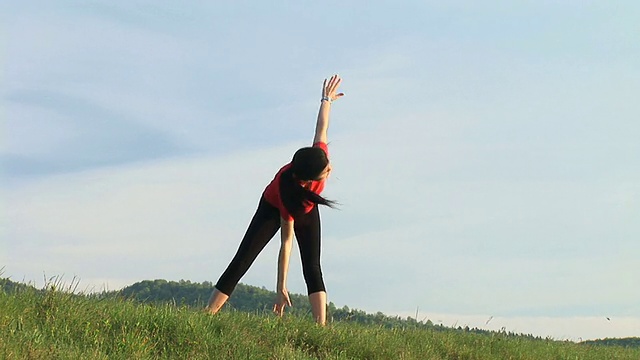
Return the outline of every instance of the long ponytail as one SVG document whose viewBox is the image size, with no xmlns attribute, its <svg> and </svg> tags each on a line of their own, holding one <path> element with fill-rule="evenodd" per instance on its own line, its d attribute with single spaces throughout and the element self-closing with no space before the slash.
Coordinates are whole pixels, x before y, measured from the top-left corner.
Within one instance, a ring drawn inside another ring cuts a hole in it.
<svg viewBox="0 0 640 360">
<path fill-rule="evenodd" d="M 295 177 L 292 168 L 289 168 L 282 173 L 280 179 L 280 193 L 283 204 L 290 214 L 295 217 L 303 214 L 304 210 L 304 206 L 307 201 L 317 205 L 324 205 L 334 208 L 336 204 L 335 201 L 329 200 L 316 193 L 305 188 L 301 185 Z"/>
</svg>

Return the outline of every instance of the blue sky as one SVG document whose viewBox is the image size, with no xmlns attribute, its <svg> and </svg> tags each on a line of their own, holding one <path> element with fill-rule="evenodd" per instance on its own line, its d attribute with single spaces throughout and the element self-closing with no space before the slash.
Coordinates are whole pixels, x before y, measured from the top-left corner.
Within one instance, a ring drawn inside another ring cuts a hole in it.
<svg viewBox="0 0 640 360">
<path fill-rule="evenodd" d="M 632 2 L 463 1 L 347 2 L 185 2 L 131 1 L 121 4 L 99 1 L 2 3 L 0 112 L 2 121 L 2 213 L 0 267 L 14 280 L 42 282 L 43 275 L 77 276 L 89 288 L 118 288 L 145 279 L 216 281 L 234 253 L 265 185 L 297 149 L 311 142 L 323 78 L 339 72 L 346 96 L 333 106 L 329 144 L 335 170 L 324 194 L 342 204 L 340 210 L 323 210 L 323 266 L 331 302 L 371 311 L 415 316 L 415 310 L 446 325 L 468 323 L 570 339 L 637 335 L 640 331 L 640 245 L 636 242 L 640 233 L 640 105 L 635 99 L 640 90 L 640 6 Z M 277 237 L 258 259 L 242 282 L 269 288 L 275 287 Z M 292 259 L 289 290 L 304 293 L 299 261 Z"/>
</svg>

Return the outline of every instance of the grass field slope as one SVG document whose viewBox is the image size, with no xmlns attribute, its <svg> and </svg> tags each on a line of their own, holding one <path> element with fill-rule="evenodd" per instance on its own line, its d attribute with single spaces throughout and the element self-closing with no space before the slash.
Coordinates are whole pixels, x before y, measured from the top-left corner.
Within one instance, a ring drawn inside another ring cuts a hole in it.
<svg viewBox="0 0 640 360">
<path fill-rule="evenodd" d="M 483 360 L 506 359 L 591 359 L 595 360 L 612 359 L 640 360 L 640 349 L 627 347 L 587 345 L 499 333 L 484 334 L 454 330 L 374 326 L 344 321 L 334 322 L 325 327 L 316 326 L 308 316 L 287 316 L 281 319 L 265 312 L 224 311 L 215 316 L 208 315 L 193 307 L 173 304 L 149 304 L 114 296 L 77 295 L 67 289 L 57 289 L 55 285 L 49 285 L 46 290 L 38 290 L 28 287 L 15 287 L 10 291 L 0 290 L 0 359 L 432 359 Z"/>
</svg>

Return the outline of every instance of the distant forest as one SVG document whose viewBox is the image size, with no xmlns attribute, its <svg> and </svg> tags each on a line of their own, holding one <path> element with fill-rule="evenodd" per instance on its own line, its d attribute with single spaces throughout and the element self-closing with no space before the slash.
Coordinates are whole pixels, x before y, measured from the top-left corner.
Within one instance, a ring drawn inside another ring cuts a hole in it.
<svg viewBox="0 0 640 360">
<path fill-rule="evenodd" d="M 116 295 L 146 303 L 172 303 L 178 306 L 187 306 L 197 308 L 204 308 L 213 289 L 213 284 L 209 282 L 195 283 L 188 281 L 145 280 L 134 284 L 118 291 L 104 293 L 108 295 Z M 374 324 L 389 327 L 401 326 L 407 328 L 434 327 L 431 321 L 419 322 L 411 318 L 390 317 L 380 312 L 373 314 L 369 314 L 363 311 L 346 307 L 338 308 L 330 301 L 327 311 L 329 321 L 352 321 L 364 324 Z M 275 297 L 275 292 L 263 288 L 247 285 L 239 283 L 225 306 L 224 310 L 260 313 L 271 312 Z M 285 313 L 301 316 L 311 316 L 311 310 L 307 295 L 289 294 L 293 306 L 286 309 Z"/>
<path fill-rule="evenodd" d="M 213 288 L 212 282 L 195 283 L 185 280 L 176 281 L 156 280 L 145 280 L 116 291 L 109 291 L 84 295 L 92 297 L 118 297 L 142 303 L 153 304 L 172 304 L 180 307 L 184 306 L 203 309 L 207 302 Z M 409 317 L 389 316 L 379 312 L 372 314 L 345 306 L 338 308 L 330 301 L 327 311 L 329 322 L 346 321 L 389 328 L 421 328 L 439 331 L 464 331 L 490 335 L 496 332 L 466 327 L 449 328 L 440 324 L 436 325 L 429 320 L 422 321 Z M 222 311 L 236 311 L 258 313 L 268 313 L 272 310 L 275 293 L 267 289 L 243 284 L 239 284 Z M 311 311 L 307 296 L 298 294 L 289 294 L 293 305 L 285 311 L 289 314 L 300 316 L 311 316 Z M 594 340 L 582 342 L 583 344 L 613 346 L 640 347 L 640 338 L 634 338 Z M 8 279 L 0 278 L 0 294 L 10 294 L 15 291 L 43 291 L 21 283 L 14 282 Z M 543 339 L 532 335 L 501 332 L 505 335 L 520 336 L 538 339 Z"/>
<path fill-rule="evenodd" d="M 608 338 L 604 339 L 592 340 L 581 342 L 585 344 L 596 345 L 612 346 L 633 347 L 640 347 L 640 337 L 632 337 L 628 338 Z"/>
</svg>

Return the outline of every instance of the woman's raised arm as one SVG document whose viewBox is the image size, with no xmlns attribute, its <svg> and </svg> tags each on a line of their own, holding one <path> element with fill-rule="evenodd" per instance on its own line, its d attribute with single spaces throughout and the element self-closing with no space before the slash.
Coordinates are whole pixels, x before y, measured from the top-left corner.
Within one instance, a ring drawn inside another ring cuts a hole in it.
<svg viewBox="0 0 640 360">
<path fill-rule="evenodd" d="M 333 75 L 330 79 L 325 79 L 323 83 L 321 103 L 318 115 L 313 143 L 322 142 L 327 143 L 327 132 L 329 124 L 329 116 L 331 103 L 344 95 L 344 93 L 337 93 L 338 88 L 343 80 L 338 75 Z"/>
</svg>

